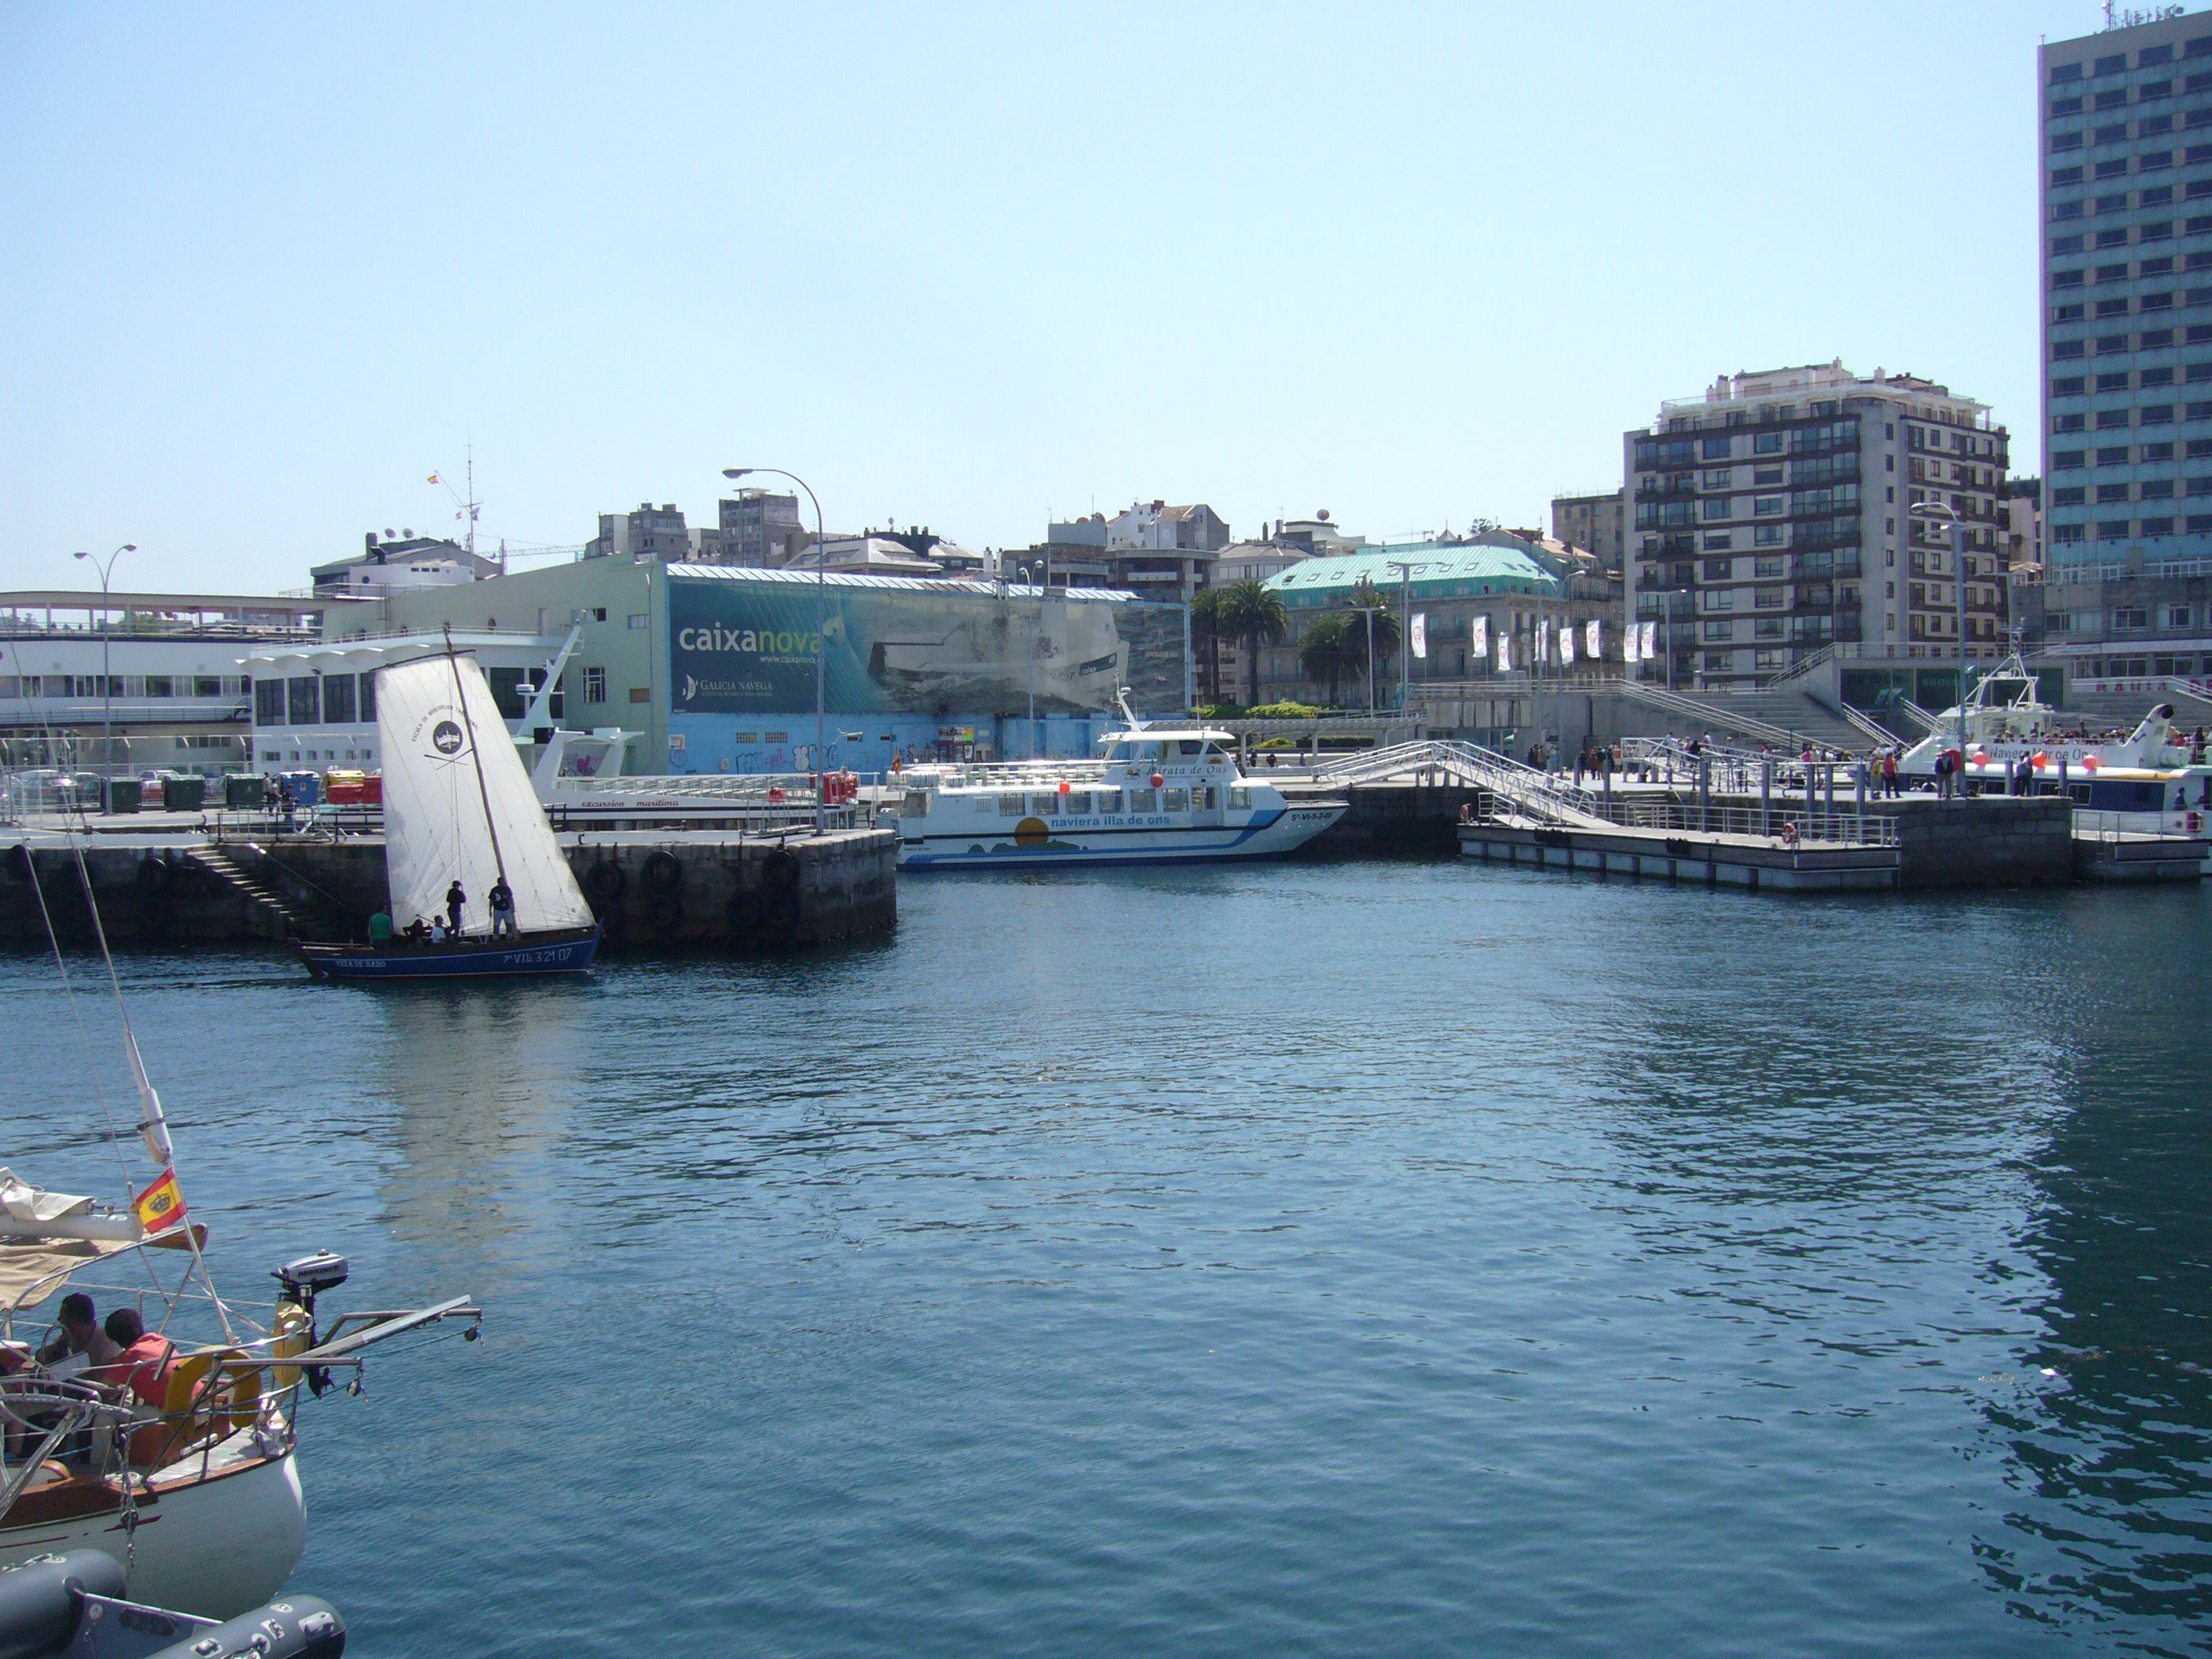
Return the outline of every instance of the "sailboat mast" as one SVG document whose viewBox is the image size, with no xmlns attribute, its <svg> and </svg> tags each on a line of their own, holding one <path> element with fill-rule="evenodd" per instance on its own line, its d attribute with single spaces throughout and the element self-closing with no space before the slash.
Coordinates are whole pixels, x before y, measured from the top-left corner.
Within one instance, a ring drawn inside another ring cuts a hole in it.
<svg viewBox="0 0 2212 1659">
<path fill-rule="evenodd" d="M 471 763 L 475 769 L 485 822 L 494 853 L 495 867 L 501 882 L 505 882 L 503 856 L 491 808 L 475 730 L 458 667 L 458 654 L 454 652 L 450 637 L 450 623 L 443 628 L 448 659 L 453 678 L 456 700 L 468 731 Z"/>
</svg>

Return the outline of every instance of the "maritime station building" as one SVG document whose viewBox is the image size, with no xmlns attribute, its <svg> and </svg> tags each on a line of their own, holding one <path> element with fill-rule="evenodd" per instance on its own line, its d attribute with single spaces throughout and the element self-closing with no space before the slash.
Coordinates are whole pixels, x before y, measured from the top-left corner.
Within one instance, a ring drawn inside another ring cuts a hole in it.
<svg viewBox="0 0 2212 1659">
<path fill-rule="evenodd" d="M 1909 374 L 1856 375 L 1838 362 L 1720 377 L 1701 397 L 1663 404 L 1655 425 L 1625 434 L 1624 464 L 1632 517 L 1626 580 L 1631 617 L 1656 624 L 1659 648 L 1637 672 L 1680 690 L 1741 688 L 1835 661 L 1846 702 L 1871 708 L 1886 690 L 1938 708 L 1952 701 L 1960 662 L 2001 657 L 2006 647 L 2008 593 L 1998 507 L 2009 466 L 2009 435 L 1985 405 Z M 1959 635 L 1949 523 L 1911 511 L 1919 502 L 1941 502 L 1966 526 L 1966 627 Z"/>
<path fill-rule="evenodd" d="M 240 659 L 252 651 L 314 642 L 368 603 L 337 593 L 297 597 L 161 592 L 26 590 L 0 593 L 0 765 L 106 772 L 121 777 L 167 772 L 198 776 L 262 769 L 251 750 L 252 674 Z M 112 734 L 112 754 L 103 752 L 103 732 Z"/>
<path fill-rule="evenodd" d="M 1140 715 L 1180 710 L 1190 694 L 1186 608 L 1121 590 L 1050 590 L 1027 584 L 692 563 L 601 554 L 483 580 L 388 592 L 364 609 L 331 617 L 319 640 L 276 643 L 250 653 L 253 741 L 260 766 L 379 764 L 372 690 L 378 665 L 441 647 L 446 629 L 483 665 L 503 716 L 518 721 L 546 669 L 567 648 L 552 714 L 566 730 L 630 733 L 623 769 L 646 775 L 783 772 L 826 767 L 880 770 L 897 757 L 991 758 L 1093 754 L 1122 688 Z M 816 639 L 826 647 L 827 752 L 816 752 Z"/>
</svg>

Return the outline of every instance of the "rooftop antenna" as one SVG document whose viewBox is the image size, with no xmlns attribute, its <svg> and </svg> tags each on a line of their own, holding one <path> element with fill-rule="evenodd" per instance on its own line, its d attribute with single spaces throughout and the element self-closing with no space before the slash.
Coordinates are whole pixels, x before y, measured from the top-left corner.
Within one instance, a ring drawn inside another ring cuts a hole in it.
<svg viewBox="0 0 2212 1659">
<path fill-rule="evenodd" d="M 477 526 L 482 503 L 475 494 L 473 483 L 473 441 L 467 446 L 465 468 L 466 495 L 454 491 L 449 483 L 435 471 L 428 476 L 428 482 L 444 488 L 455 504 L 455 518 L 465 524 L 465 544 L 471 558 L 471 569 L 476 549 Z"/>
</svg>

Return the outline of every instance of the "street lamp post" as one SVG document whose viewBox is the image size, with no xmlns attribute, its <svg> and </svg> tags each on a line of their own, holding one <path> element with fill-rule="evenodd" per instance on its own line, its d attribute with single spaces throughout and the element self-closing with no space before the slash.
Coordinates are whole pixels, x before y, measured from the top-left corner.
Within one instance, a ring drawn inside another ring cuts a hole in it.
<svg viewBox="0 0 2212 1659">
<path fill-rule="evenodd" d="M 1376 713 L 1376 702 L 1375 680 L 1375 661 L 1373 635 L 1373 617 L 1381 606 L 1354 606 L 1350 608 L 1361 612 L 1365 619 L 1367 656 L 1367 678 L 1370 717 Z"/>
<path fill-rule="evenodd" d="M 101 617 L 102 657 L 103 735 L 101 775 L 103 787 L 102 811 L 106 812 L 109 806 L 106 785 L 112 778 L 112 682 L 109 645 L 110 617 L 107 602 L 110 590 L 110 576 L 114 562 L 122 552 L 136 550 L 136 544 L 125 544 L 114 550 L 103 562 L 82 550 L 73 553 L 73 558 L 90 561 L 100 569 L 103 598 Z"/>
<path fill-rule="evenodd" d="M 1425 567 L 1426 562 L 1411 562 L 1392 560 L 1385 562 L 1388 567 L 1400 570 L 1401 581 L 1401 696 L 1399 708 L 1402 714 L 1409 704 L 1411 645 L 1412 637 L 1410 615 L 1410 575 L 1413 568 Z"/>
<path fill-rule="evenodd" d="M 1966 617 L 1964 545 L 1966 532 L 1962 517 L 1954 508 L 1939 501 L 1931 500 L 1912 504 L 1909 510 L 1911 514 L 1944 517 L 1950 522 L 1953 557 L 1952 578 L 1954 592 L 1954 648 L 1957 657 L 1955 705 L 1956 743 L 1962 769 L 1966 750 L 1966 677 L 1964 623 Z"/>
<path fill-rule="evenodd" d="M 819 837 L 825 830 L 823 778 L 826 753 L 826 538 L 819 499 L 802 478 L 781 468 L 723 468 L 724 477 L 732 480 L 759 472 L 787 477 L 805 490 L 817 514 L 817 742 L 814 750 L 815 834 Z"/>
</svg>

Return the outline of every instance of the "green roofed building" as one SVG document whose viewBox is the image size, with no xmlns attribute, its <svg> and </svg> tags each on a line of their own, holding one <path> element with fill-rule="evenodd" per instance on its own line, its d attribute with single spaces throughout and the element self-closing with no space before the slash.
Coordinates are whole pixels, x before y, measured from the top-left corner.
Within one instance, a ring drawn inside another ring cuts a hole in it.
<svg viewBox="0 0 2212 1659">
<path fill-rule="evenodd" d="M 1282 600 L 1290 626 L 1285 640 L 1261 652 L 1261 700 L 1327 700 L 1327 665 L 1309 660 L 1305 638 L 1316 623 L 1328 617 L 1343 617 L 1350 628 L 1351 659 L 1338 663 L 1337 702 L 1364 707 L 1368 700 L 1362 599 L 1385 606 L 1390 623 L 1376 639 L 1376 706 L 1396 707 L 1401 687 L 1399 638 L 1409 635 L 1414 648 L 1404 666 L 1413 701 L 1440 687 L 1499 679 L 1522 683 L 1541 660 L 1546 675 L 1583 679 L 1620 673 L 1622 607 L 1620 585 L 1588 551 L 1502 532 L 1474 537 L 1371 546 L 1353 553 L 1309 559 L 1267 580 L 1263 586 Z M 1597 659 L 1589 653 L 1591 623 L 1597 624 Z M 1572 630 L 1571 659 L 1560 636 Z"/>
</svg>

